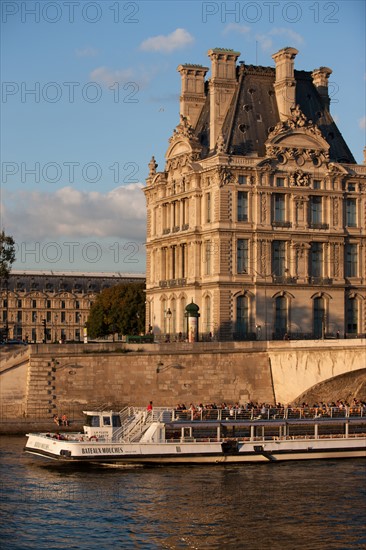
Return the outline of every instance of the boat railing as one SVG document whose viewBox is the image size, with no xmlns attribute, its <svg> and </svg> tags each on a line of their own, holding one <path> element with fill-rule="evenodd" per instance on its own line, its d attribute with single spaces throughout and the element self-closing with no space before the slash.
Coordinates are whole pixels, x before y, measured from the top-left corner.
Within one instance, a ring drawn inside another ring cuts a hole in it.
<svg viewBox="0 0 366 550">
<path fill-rule="evenodd" d="M 366 416 L 366 412 L 365 407 L 326 407 L 322 408 L 318 407 L 288 407 L 278 408 L 266 406 L 247 408 L 242 407 L 234 408 L 219 408 L 215 409 L 205 408 L 194 408 L 186 410 L 172 410 L 172 421 L 240 421 L 294 419 L 340 418 L 358 417 L 362 417 Z"/>
</svg>

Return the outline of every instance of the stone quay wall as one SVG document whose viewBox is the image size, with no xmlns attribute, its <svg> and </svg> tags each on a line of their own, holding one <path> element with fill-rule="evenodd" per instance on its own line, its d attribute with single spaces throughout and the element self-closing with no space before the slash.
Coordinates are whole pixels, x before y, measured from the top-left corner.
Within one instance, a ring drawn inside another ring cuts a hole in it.
<svg viewBox="0 0 366 550">
<path fill-rule="evenodd" d="M 51 422 L 53 414 L 65 413 L 76 423 L 80 421 L 83 409 L 97 407 L 122 408 L 126 405 L 144 406 L 151 400 L 157 406 L 174 406 L 178 403 L 229 403 L 253 401 L 290 403 L 309 388 L 323 381 L 353 371 L 365 369 L 364 374 L 366 379 L 366 348 L 364 339 L 326 341 L 221 343 L 134 344 L 34 345 L 2 358 L 0 373 L 1 423 L 22 422 Z"/>
</svg>

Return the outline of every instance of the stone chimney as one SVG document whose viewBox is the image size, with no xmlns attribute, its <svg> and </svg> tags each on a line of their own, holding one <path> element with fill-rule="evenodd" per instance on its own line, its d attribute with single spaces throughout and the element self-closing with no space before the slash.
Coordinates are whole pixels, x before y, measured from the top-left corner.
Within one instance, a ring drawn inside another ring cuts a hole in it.
<svg viewBox="0 0 366 550">
<path fill-rule="evenodd" d="M 318 92 L 322 99 L 324 106 L 329 110 L 330 103 L 330 99 L 328 91 L 328 81 L 329 77 L 332 73 L 332 70 L 326 67 L 320 67 L 319 69 L 315 69 L 312 73 L 313 82 L 315 87 L 317 88 Z"/>
<path fill-rule="evenodd" d="M 240 56 L 240 52 L 236 52 L 232 50 L 222 49 L 217 48 L 208 51 L 208 55 L 211 60 L 211 76 L 209 89 L 210 97 L 210 150 L 214 149 L 218 138 L 221 133 L 222 127 L 230 104 L 237 85 L 236 72 L 236 59 Z"/>
<path fill-rule="evenodd" d="M 180 114 L 186 117 L 189 117 L 189 121 L 193 128 L 196 125 L 206 99 L 204 85 L 205 76 L 209 68 L 198 65 L 193 65 L 185 64 L 183 65 L 179 65 L 177 69 L 181 75 Z"/>
<path fill-rule="evenodd" d="M 298 52 L 295 48 L 287 47 L 272 55 L 276 65 L 276 78 L 274 86 L 277 104 L 281 121 L 286 121 L 291 115 L 291 109 L 295 107 L 296 89 L 296 82 L 294 76 L 294 60 Z"/>
</svg>

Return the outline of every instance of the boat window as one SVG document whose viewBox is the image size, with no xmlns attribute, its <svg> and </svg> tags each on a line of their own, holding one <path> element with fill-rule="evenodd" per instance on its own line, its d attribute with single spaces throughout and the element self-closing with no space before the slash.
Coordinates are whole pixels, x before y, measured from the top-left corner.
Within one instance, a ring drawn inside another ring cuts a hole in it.
<svg viewBox="0 0 366 550">
<path fill-rule="evenodd" d="M 86 425 L 92 427 L 100 427 L 100 421 L 99 416 L 87 416 L 86 419 Z"/>
<path fill-rule="evenodd" d="M 121 420 L 119 416 L 117 415 L 113 415 L 112 418 L 112 423 L 113 427 L 120 427 L 121 425 Z"/>
<path fill-rule="evenodd" d="M 103 416 L 103 422 L 104 426 L 109 426 L 111 425 L 111 421 L 109 416 Z"/>
</svg>

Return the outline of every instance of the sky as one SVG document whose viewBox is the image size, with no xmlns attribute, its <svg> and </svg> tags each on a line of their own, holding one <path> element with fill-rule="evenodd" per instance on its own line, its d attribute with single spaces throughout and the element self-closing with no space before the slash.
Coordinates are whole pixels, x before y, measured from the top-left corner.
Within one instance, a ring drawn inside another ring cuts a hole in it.
<svg viewBox="0 0 366 550">
<path fill-rule="evenodd" d="M 164 170 L 168 140 L 179 121 L 180 76 L 176 69 L 180 64 L 192 63 L 210 66 L 207 50 L 219 47 L 241 52 L 238 62 L 275 67 L 271 55 L 287 45 L 300 50 L 295 60 L 295 69 L 311 71 L 323 65 L 332 69 L 329 85 L 331 113 L 358 163 L 363 163 L 363 149 L 366 144 L 365 94 L 366 74 L 365 51 L 365 3 L 361 1 L 259 1 L 237 2 L 207 1 L 129 1 L 107 0 L 93 2 L 84 0 L 24 1 L 1 0 L 1 195 L 0 226 L 16 240 L 17 259 L 12 269 L 93 272 L 145 272 L 146 207 L 143 189 L 150 159 L 154 154 L 159 170 Z"/>
</svg>

